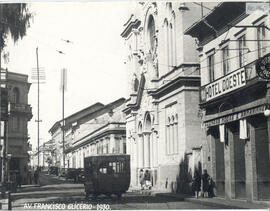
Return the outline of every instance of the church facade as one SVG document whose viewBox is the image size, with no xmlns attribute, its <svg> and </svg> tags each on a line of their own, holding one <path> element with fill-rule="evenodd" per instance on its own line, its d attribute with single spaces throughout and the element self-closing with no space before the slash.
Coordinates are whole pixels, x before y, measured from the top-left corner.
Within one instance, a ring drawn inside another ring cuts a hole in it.
<svg viewBox="0 0 270 211">
<path fill-rule="evenodd" d="M 145 2 L 137 4 L 129 19 L 124 25 L 124 29 L 121 35 L 124 39 L 127 52 L 126 62 L 129 85 L 128 89 L 129 94 L 124 111 L 126 115 L 127 153 L 131 155 L 131 187 L 140 187 L 139 172 L 148 170 L 151 174 L 152 188 L 178 192 L 181 187 L 181 178 L 191 178 L 193 170 L 200 164 L 202 136 L 201 123 L 198 113 L 200 77 L 198 58 L 195 42 L 192 38 L 183 34 L 184 30 L 200 16 L 200 8 L 188 3 Z"/>
</svg>

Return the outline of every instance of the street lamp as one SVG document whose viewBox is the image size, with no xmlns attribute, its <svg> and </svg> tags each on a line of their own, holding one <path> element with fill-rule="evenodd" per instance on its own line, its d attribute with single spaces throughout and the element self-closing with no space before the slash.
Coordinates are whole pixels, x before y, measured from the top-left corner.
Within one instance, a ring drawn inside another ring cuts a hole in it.
<svg viewBox="0 0 270 211">
<path fill-rule="evenodd" d="M 268 107 L 266 110 L 265 108 L 264 115 L 264 116 L 269 117 L 270 115 L 270 111 Z"/>
</svg>

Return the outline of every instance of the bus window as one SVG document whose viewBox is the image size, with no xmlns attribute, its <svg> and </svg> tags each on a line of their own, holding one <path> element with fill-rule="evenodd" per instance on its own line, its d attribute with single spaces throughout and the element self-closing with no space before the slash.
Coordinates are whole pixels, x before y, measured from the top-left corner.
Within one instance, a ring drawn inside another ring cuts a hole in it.
<svg viewBox="0 0 270 211">
<path fill-rule="evenodd" d="M 117 162 L 113 162 L 113 168 L 114 172 L 116 172 L 117 174 L 116 163 Z"/>
<path fill-rule="evenodd" d="M 99 171 L 100 172 L 104 174 L 107 174 L 107 168 L 100 168 Z"/>
<path fill-rule="evenodd" d="M 117 173 L 120 173 L 120 162 L 118 162 L 117 161 L 116 166 Z"/>
</svg>

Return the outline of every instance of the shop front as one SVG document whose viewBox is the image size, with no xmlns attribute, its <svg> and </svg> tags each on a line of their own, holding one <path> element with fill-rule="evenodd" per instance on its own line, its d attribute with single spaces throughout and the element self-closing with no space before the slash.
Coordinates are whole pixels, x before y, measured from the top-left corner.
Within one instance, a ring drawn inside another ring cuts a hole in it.
<svg viewBox="0 0 270 211">
<path fill-rule="evenodd" d="M 217 98 L 206 101 L 200 105 L 205 109 L 205 113 L 203 125 L 206 131 L 207 139 L 207 144 L 209 148 L 206 162 L 210 162 L 208 170 L 216 183 L 216 196 L 223 197 L 229 199 L 266 200 L 270 200 L 270 160 L 269 156 L 270 150 L 269 140 L 270 128 L 270 120 L 266 111 L 269 109 L 269 91 L 267 82 L 257 78 L 255 81 L 247 83 L 242 87 L 231 92 L 219 95 Z"/>
</svg>

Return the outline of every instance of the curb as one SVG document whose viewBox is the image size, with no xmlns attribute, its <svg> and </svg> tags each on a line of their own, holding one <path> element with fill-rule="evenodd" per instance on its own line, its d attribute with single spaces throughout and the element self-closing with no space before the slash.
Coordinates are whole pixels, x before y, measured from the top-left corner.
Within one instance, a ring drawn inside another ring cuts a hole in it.
<svg viewBox="0 0 270 211">
<path fill-rule="evenodd" d="M 174 198 L 172 199 L 177 199 L 179 201 L 183 201 L 186 199 L 184 197 L 176 194 L 175 195 L 173 194 L 159 193 L 155 193 L 157 194 L 152 194 L 155 196 L 165 198 L 170 199 Z"/>
<path fill-rule="evenodd" d="M 219 208 L 217 207 L 222 206 L 223 210 L 224 208 L 227 209 L 248 209 L 245 207 L 234 205 L 229 205 L 221 203 L 213 202 L 198 200 L 194 198 L 185 198 L 184 201 L 200 204 L 212 207 Z"/>
<path fill-rule="evenodd" d="M 256 207 L 249 207 L 248 204 L 245 206 L 238 205 L 234 205 L 226 204 L 221 202 L 221 203 L 213 201 L 206 201 L 194 198 L 182 196 L 177 194 L 155 193 L 157 194 L 153 194 L 154 196 L 167 198 L 168 199 L 175 199 L 179 201 L 183 201 L 190 202 L 216 208 L 222 207 L 222 209 L 269 209 L 266 204 L 263 204 L 253 203 L 252 206 L 258 206 Z M 230 201 L 223 201 L 226 202 L 230 203 Z"/>
</svg>

